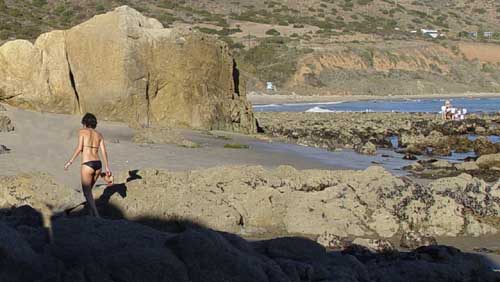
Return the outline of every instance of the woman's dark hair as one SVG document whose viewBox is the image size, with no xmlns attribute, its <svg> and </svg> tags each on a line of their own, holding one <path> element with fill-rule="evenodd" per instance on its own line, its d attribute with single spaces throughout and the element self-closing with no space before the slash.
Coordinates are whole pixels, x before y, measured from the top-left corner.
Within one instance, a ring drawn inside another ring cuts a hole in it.
<svg viewBox="0 0 500 282">
<path fill-rule="evenodd" d="M 81 124 L 87 127 L 87 128 L 91 128 L 95 129 L 97 125 L 97 121 L 96 117 L 92 114 L 91 113 L 87 113 L 83 116 Z"/>
</svg>

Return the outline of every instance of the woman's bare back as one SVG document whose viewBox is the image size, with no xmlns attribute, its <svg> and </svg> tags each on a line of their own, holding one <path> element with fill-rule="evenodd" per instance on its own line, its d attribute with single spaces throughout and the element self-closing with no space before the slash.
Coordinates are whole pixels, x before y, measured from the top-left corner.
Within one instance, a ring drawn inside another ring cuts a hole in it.
<svg viewBox="0 0 500 282">
<path fill-rule="evenodd" d="M 82 150 L 82 163 L 95 160 L 100 160 L 99 153 L 99 149 L 101 142 L 103 138 L 101 134 L 95 130 L 90 128 L 85 128 L 80 130 L 80 138 L 82 138 L 83 147 Z"/>
</svg>

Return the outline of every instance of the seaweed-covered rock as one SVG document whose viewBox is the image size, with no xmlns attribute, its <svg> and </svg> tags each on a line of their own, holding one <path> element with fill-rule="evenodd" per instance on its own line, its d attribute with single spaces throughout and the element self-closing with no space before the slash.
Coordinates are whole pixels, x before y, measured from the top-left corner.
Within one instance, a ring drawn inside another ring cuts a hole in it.
<svg viewBox="0 0 500 282">
<path fill-rule="evenodd" d="M 376 146 L 372 143 L 369 140 L 367 143 L 361 144 L 356 148 L 356 152 L 367 155 L 376 155 Z"/>
<path fill-rule="evenodd" d="M 365 247 L 374 252 L 381 253 L 393 251 L 395 250 L 395 248 L 392 243 L 386 240 L 378 239 L 373 239 L 357 238 L 351 243 L 353 244 Z"/>
<path fill-rule="evenodd" d="M 404 248 L 411 249 L 415 249 L 424 246 L 437 245 L 437 241 L 434 237 L 421 234 L 415 231 L 409 231 L 403 233 L 400 240 L 400 246 Z"/>
<path fill-rule="evenodd" d="M 484 155 L 493 154 L 497 153 L 497 148 L 494 143 L 493 143 L 487 139 L 489 138 L 482 136 L 476 139 L 473 143 L 475 153 L 480 156 Z"/>
</svg>

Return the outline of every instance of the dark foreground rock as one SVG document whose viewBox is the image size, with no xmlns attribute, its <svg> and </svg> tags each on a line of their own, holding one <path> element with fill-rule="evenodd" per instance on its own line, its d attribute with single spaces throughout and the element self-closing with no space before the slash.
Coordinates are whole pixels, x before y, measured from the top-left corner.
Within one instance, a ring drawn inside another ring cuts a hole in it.
<svg viewBox="0 0 500 282">
<path fill-rule="evenodd" d="M 110 220 L 85 217 L 61 217 L 52 219 L 52 240 L 41 223 L 41 215 L 28 206 L 15 209 L 3 210 L 0 214 L 0 280 L 5 282 L 42 281 L 60 282 L 121 281 L 144 281 L 207 282 L 232 281 L 236 282 L 341 281 L 361 282 L 378 281 L 498 281 L 500 274 L 492 271 L 479 256 L 462 252 L 454 248 L 443 246 L 422 247 L 408 253 L 390 252 L 377 254 L 361 246 L 353 247 L 342 252 L 329 252 L 322 246 L 307 239 L 295 237 L 249 242 L 233 234 L 220 232 L 185 223 L 163 221 L 163 225 L 175 225 L 179 228 L 174 232 L 167 232 L 134 222 L 123 220 Z"/>
</svg>

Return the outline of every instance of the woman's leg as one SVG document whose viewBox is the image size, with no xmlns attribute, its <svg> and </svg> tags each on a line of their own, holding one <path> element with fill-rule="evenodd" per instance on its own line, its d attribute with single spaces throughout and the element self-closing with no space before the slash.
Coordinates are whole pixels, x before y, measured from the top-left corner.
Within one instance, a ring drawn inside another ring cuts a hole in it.
<svg viewBox="0 0 500 282">
<path fill-rule="evenodd" d="M 88 205 L 90 215 L 93 216 L 99 217 L 99 215 L 96 206 L 95 201 L 92 194 L 92 188 L 95 182 L 94 180 L 96 172 L 91 168 L 85 165 L 82 165 L 81 174 L 82 185 L 82 189 Z"/>
<path fill-rule="evenodd" d="M 91 187 L 93 188 L 99 177 L 101 173 L 101 169 L 94 171 L 94 174 L 92 180 L 92 185 Z"/>
</svg>

